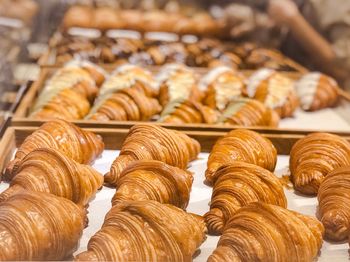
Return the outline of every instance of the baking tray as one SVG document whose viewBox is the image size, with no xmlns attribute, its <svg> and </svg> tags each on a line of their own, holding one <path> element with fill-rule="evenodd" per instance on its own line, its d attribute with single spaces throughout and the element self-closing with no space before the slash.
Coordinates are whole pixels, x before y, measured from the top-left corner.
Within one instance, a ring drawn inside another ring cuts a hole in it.
<svg viewBox="0 0 350 262">
<path fill-rule="evenodd" d="M 198 140 L 202 146 L 202 151 L 197 160 L 190 163 L 189 170 L 195 173 L 194 178 L 189 205 L 187 211 L 202 215 L 209 210 L 209 203 L 211 196 L 212 189 L 203 184 L 204 176 L 208 154 L 216 140 L 226 133 L 222 132 L 200 132 L 186 131 L 185 133 Z M 84 231 L 77 253 L 84 251 L 90 238 L 95 232 L 99 230 L 104 220 L 104 216 L 109 210 L 111 206 L 111 200 L 116 190 L 104 186 L 97 194 L 93 201 L 89 205 L 89 225 Z M 119 149 L 128 131 L 124 129 L 87 129 L 102 136 L 106 146 L 101 158 L 96 160 L 93 167 L 103 174 L 108 171 L 112 162 L 119 153 Z M 25 138 L 33 132 L 36 128 L 30 127 L 9 127 L 0 143 L 0 169 L 3 170 L 6 165 Z M 272 140 L 278 151 L 278 160 L 275 174 L 280 177 L 284 175 L 288 174 L 288 169 L 289 153 L 292 146 L 296 141 L 305 136 L 300 134 L 295 135 L 291 134 L 262 134 Z M 317 199 L 314 197 L 305 197 L 294 193 L 294 191 L 289 189 L 285 189 L 286 196 L 288 200 L 288 208 L 305 214 L 315 216 L 317 205 Z M 324 242 L 318 261 L 348 261 L 348 243 L 334 243 Z M 215 236 L 208 236 L 207 240 L 201 245 L 199 255 L 193 259 L 196 262 L 204 262 L 215 248 L 219 237 Z M 3 183 L 0 186 L 0 193 L 7 188 L 9 184 Z M 343 137 L 350 141 L 350 136 Z"/>
</svg>

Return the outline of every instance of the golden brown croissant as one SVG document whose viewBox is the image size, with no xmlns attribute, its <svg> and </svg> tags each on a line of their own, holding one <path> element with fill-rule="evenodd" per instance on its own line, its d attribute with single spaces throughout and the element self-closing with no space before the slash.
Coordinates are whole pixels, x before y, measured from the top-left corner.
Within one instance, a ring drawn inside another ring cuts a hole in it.
<svg viewBox="0 0 350 262">
<path fill-rule="evenodd" d="M 86 213 L 84 209 L 78 206 L 68 199 L 58 197 L 51 194 L 28 191 L 24 191 L 16 194 L 0 205 L 0 261 L 29 261 L 33 260 L 40 261 L 65 260 L 71 257 L 73 253 L 77 248 L 79 240 L 82 235 Z"/>
<path fill-rule="evenodd" d="M 183 65 L 177 64 L 169 64 L 164 66 L 160 72 L 157 77 L 160 86 L 159 95 L 159 99 L 160 103 L 163 107 L 170 103 L 174 101 L 183 100 L 190 99 L 188 100 L 198 101 L 202 100 L 203 96 L 202 92 L 198 89 L 197 84 L 197 80 L 195 74 L 190 69 Z"/>
<path fill-rule="evenodd" d="M 88 119 L 103 121 L 115 120 L 118 121 L 145 121 L 150 120 L 153 116 L 157 114 L 161 111 L 161 107 L 158 101 L 151 97 L 147 97 L 143 92 L 136 89 L 131 88 L 128 88 L 117 91 L 119 92 L 113 94 L 99 104 L 97 104 L 92 110 Z"/>
<path fill-rule="evenodd" d="M 219 123 L 223 123 L 231 125 L 250 126 L 266 126 L 277 127 L 279 122 L 280 118 L 276 111 L 268 108 L 258 100 L 245 98 L 240 98 L 236 99 L 233 99 L 221 116 L 218 121 Z"/>
<path fill-rule="evenodd" d="M 269 69 L 261 69 L 256 72 L 250 77 L 249 82 L 247 86 L 247 92 L 249 97 L 256 99 L 260 101 L 265 104 L 268 108 L 273 109 L 277 111 L 281 118 L 289 117 L 292 116 L 299 104 L 298 98 L 294 90 L 294 85 L 292 80 L 273 70 Z"/>
<path fill-rule="evenodd" d="M 35 104 L 31 117 L 36 118 L 43 118 L 50 119 L 58 117 L 62 119 L 71 120 L 81 119 L 86 116 L 90 109 L 90 103 L 92 103 L 96 96 L 98 91 L 95 80 L 88 70 L 85 69 L 74 64 L 71 64 L 57 71 L 51 79 L 46 83 L 44 88 Z"/>
<path fill-rule="evenodd" d="M 180 124 L 193 123 L 202 123 L 213 124 L 217 122 L 218 117 L 218 113 L 211 108 L 203 105 L 201 103 L 189 100 L 184 100 L 186 101 L 180 102 L 176 101 L 169 103 L 163 111 L 159 120 L 159 122 L 168 123 Z"/>
<path fill-rule="evenodd" d="M 318 215 L 325 228 L 325 237 L 334 241 L 342 241 L 348 238 L 350 234 L 350 197 L 349 199 L 350 191 L 350 166 L 349 166 L 336 169 L 327 175 L 320 186 L 318 193 L 318 198 L 319 204 L 318 211 Z"/>
<path fill-rule="evenodd" d="M 131 163 L 137 160 L 158 160 L 170 165 L 185 169 L 190 161 L 195 160 L 200 151 L 200 144 L 195 140 L 180 132 L 173 130 L 169 130 L 156 125 L 146 124 L 138 124 L 131 128 L 124 142 L 119 155 L 113 163 L 111 167 L 110 172 L 105 175 L 105 183 L 115 186 L 119 178 L 122 171 Z"/>
<path fill-rule="evenodd" d="M 59 151 L 55 149 L 47 148 L 40 148 L 32 151 L 18 164 L 9 188 L 0 194 L 0 203 L 23 189 L 34 191 L 50 193 L 70 200 L 79 205 L 85 206 L 89 201 L 103 185 L 103 176 L 96 171 L 91 167 L 86 165 L 80 164 L 69 158 Z"/>
<path fill-rule="evenodd" d="M 191 261 L 193 255 L 197 249 L 205 239 L 206 228 L 203 219 L 199 216 L 185 212 L 177 207 L 171 205 L 161 204 L 155 201 L 126 201 L 113 207 L 106 216 L 103 226 L 90 240 L 88 244 L 88 250 L 80 254 L 76 257 L 76 261 Z"/>
<path fill-rule="evenodd" d="M 228 67 L 220 66 L 213 69 L 205 76 L 202 79 L 199 85 L 200 89 L 205 91 L 205 95 L 203 103 L 214 109 L 221 111 L 223 111 L 232 100 L 237 98 L 243 95 L 245 91 L 245 87 L 244 80 L 243 76 Z"/>
<path fill-rule="evenodd" d="M 67 156 L 81 164 L 88 164 L 95 160 L 98 156 L 99 157 L 104 149 L 104 144 L 101 137 L 91 132 L 83 130 L 71 123 L 59 119 L 47 122 L 25 139 L 24 141 L 15 154 L 15 159 L 11 161 L 7 167 L 3 178 L 10 181 L 16 170 L 20 161 L 24 159 L 29 153 L 38 148 L 51 148 L 59 150 Z"/>
<path fill-rule="evenodd" d="M 294 212 L 281 207 L 260 202 L 254 202 L 240 209 L 230 220 L 225 227 L 223 234 L 220 239 L 217 247 L 209 258 L 207 262 L 236 261 L 260 261 L 264 262 L 273 261 L 313 261 L 317 256 L 323 242 L 322 238 L 324 230 L 323 226 L 317 219 Z"/>
<path fill-rule="evenodd" d="M 299 140 L 292 148 L 290 155 L 290 168 L 292 180 L 295 189 L 303 194 L 312 195 L 316 195 L 320 185 L 325 177 L 333 170 L 339 167 L 350 165 L 350 143 L 342 137 L 333 134 L 323 133 L 313 133 Z"/>
<path fill-rule="evenodd" d="M 275 168 L 277 160 L 277 151 L 272 143 L 267 139 L 256 132 L 244 129 L 237 129 L 230 132 L 216 142 L 209 156 L 207 164 L 207 169 L 205 173 L 206 181 L 209 185 L 215 183 L 215 172 L 222 166 L 240 161 L 260 166 L 268 170 L 273 171 Z"/>
<path fill-rule="evenodd" d="M 221 234 L 228 220 L 242 207 L 254 202 L 261 202 L 287 207 L 287 202 L 282 185 L 277 177 L 269 171 L 258 166 L 238 161 L 232 164 L 223 166 L 216 171 L 213 178 L 216 182 L 214 183 L 212 196 L 210 204 L 210 211 L 204 215 L 208 230 L 212 234 Z"/>
<path fill-rule="evenodd" d="M 316 72 L 306 74 L 296 83 L 295 87 L 299 97 L 301 106 L 303 110 L 310 111 L 314 111 L 333 106 L 337 103 L 338 97 L 338 91 L 339 87 L 336 81 L 332 78 L 326 75 Z"/>
<path fill-rule="evenodd" d="M 188 205 L 193 179 L 192 173 L 166 164 L 162 162 L 153 160 L 139 160 L 141 161 L 136 161 L 127 166 L 120 175 L 120 178 L 116 184 L 117 190 L 112 200 L 112 205 L 128 200 L 152 200 L 167 204 L 171 204 L 180 208 L 185 209 Z"/>
</svg>

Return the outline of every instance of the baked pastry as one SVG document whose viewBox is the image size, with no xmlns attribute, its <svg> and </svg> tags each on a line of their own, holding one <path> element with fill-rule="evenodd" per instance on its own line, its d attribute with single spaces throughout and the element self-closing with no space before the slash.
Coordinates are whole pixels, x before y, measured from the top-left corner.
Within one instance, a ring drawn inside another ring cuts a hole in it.
<svg viewBox="0 0 350 262">
<path fill-rule="evenodd" d="M 277 160 L 277 151 L 272 142 L 254 131 L 243 129 L 237 129 L 230 132 L 216 142 L 209 156 L 207 164 L 207 169 L 205 173 L 206 182 L 211 185 L 215 183 L 215 172 L 222 166 L 240 161 L 260 166 L 270 171 L 274 171 Z"/>
<path fill-rule="evenodd" d="M 58 150 L 49 148 L 40 148 L 32 151 L 18 164 L 9 188 L 0 194 L 0 200 L 1 202 L 24 189 L 39 192 L 44 192 L 53 194 L 57 196 L 66 198 L 79 205 L 86 206 L 89 201 L 103 185 L 103 176 L 89 166 L 78 163 L 66 156 Z"/>
<path fill-rule="evenodd" d="M 116 186 L 122 172 L 128 165 L 137 160 L 158 160 L 170 165 L 183 169 L 187 167 L 188 163 L 196 158 L 200 151 L 200 145 L 197 141 L 178 131 L 166 129 L 157 125 L 145 124 L 138 124 L 131 128 L 123 144 L 119 155 L 113 163 L 111 167 L 110 172 L 105 175 L 105 183 Z"/>
<path fill-rule="evenodd" d="M 268 108 L 273 109 L 277 111 L 281 118 L 289 117 L 292 116 L 299 104 L 298 98 L 294 90 L 294 85 L 292 80 L 273 70 L 264 68 L 266 69 L 261 69 L 255 72 L 249 79 L 247 87 L 247 93 L 250 98 L 253 98 L 258 100 L 265 104 Z"/>
<path fill-rule="evenodd" d="M 233 261 L 314 261 L 317 257 L 323 242 L 322 238 L 324 231 L 322 224 L 315 218 L 297 213 L 278 206 L 267 204 L 260 202 L 254 202 L 240 209 L 229 221 L 226 225 L 217 247 L 209 258 L 207 262 Z"/>
<path fill-rule="evenodd" d="M 350 191 L 350 166 L 335 169 L 326 176 L 319 188 L 318 195 L 317 195 L 319 203 L 318 210 L 318 215 L 325 228 L 325 237 L 333 241 L 342 241 L 348 238 L 350 234 L 350 225 L 349 221 L 350 217 L 350 201 L 349 197 Z"/>
<path fill-rule="evenodd" d="M 126 201 L 113 207 L 106 216 L 103 226 L 90 240 L 88 244 L 88 250 L 76 256 L 75 261 L 183 261 L 188 261 L 192 260 L 192 256 L 205 239 L 206 228 L 203 220 L 200 216 L 188 213 L 172 205 L 161 204 L 155 201 Z"/>
<path fill-rule="evenodd" d="M 165 204 L 171 204 L 185 210 L 189 201 L 193 178 L 192 173 L 166 164 L 162 162 L 153 160 L 139 160 L 141 161 L 136 161 L 127 166 L 120 175 L 120 179 L 116 183 L 117 190 L 112 200 L 112 205 L 118 204 L 128 200 L 153 200 Z"/>
<path fill-rule="evenodd" d="M 179 124 L 194 123 L 202 123 L 213 124 L 217 122 L 218 117 L 218 113 L 210 107 L 201 104 L 201 103 L 189 100 L 183 101 L 174 101 L 168 104 L 164 109 L 162 113 L 158 122 L 167 123 Z"/>
<path fill-rule="evenodd" d="M 159 84 L 160 88 L 159 93 L 159 99 L 160 103 L 163 107 L 170 103 L 174 101 L 187 99 L 195 101 L 200 101 L 203 96 L 202 92 L 198 89 L 197 84 L 197 80 L 194 72 L 185 66 L 180 64 L 170 64 L 163 66 L 161 70 L 157 76 L 157 80 Z"/>
<path fill-rule="evenodd" d="M 236 161 L 235 163 L 223 166 L 216 171 L 213 177 L 214 182 L 212 197 L 210 203 L 210 211 L 206 213 L 204 217 L 210 234 L 222 234 L 225 225 L 234 214 L 242 207 L 254 202 L 262 202 L 287 208 L 287 201 L 283 191 L 283 187 L 278 178 L 271 172 L 261 167 L 243 162 Z"/>
<path fill-rule="evenodd" d="M 314 111 L 333 106 L 337 103 L 338 97 L 338 91 L 339 87 L 336 81 L 331 77 L 318 72 L 313 72 L 304 75 L 300 80 L 296 82 L 295 86 L 297 93 L 299 97 L 301 108 L 306 111 Z"/>
<path fill-rule="evenodd" d="M 71 123 L 57 119 L 57 120 L 46 122 L 29 136 L 27 137 L 17 151 L 14 158 L 7 167 L 3 178 L 7 180 L 11 180 L 16 171 L 21 160 L 22 160 L 32 151 L 39 148 L 49 148 L 56 149 L 60 151 L 70 158 L 82 164 L 88 164 L 94 161 L 98 157 L 99 157 L 104 149 L 104 144 L 101 137 L 91 132 L 83 130 Z"/>
<path fill-rule="evenodd" d="M 279 123 L 280 117 L 276 111 L 268 108 L 258 100 L 246 98 L 236 98 L 238 99 L 233 99 L 224 111 L 221 116 L 218 120 L 218 123 L 222 123 L 230 125 L 237 125 L 249 127 L 252 126 L 266 126 L 277 127 Z"/>
<path fill-rule="evenodd" d="M 311 195 L 316 195 L 321 184 L 324 179 L 330 172 L 339 167 L 350 165 L 350 143 L 342 137 L 333 134 L 325 133 L 312 133 L 301 139 L 292 147 L 290 154 L 290 168 L 292 181 L 296 190 L 304 194 Z"/>
<path fill-rule="evenodd" d="M 91 28 L 93 25 L 93 15 L 94 11 L 91 7 L 85 6 L 74 5 L 69 8 L 65 14 L 63 20 L 63 26 L 66 30 L 72 27 L 74 27 Z"/>
<path fill-rule="evenodd" d="M 80 237 L 81 238 L 84 227 L 84 222 L 86 218 L 86 213 L 84 209 L 78 206 L 68 199 L 58 197 L 51 194 L 28 191 L 18 192 L 0 205 L 0 250 L 0 261 L 42 261 L 65 260 L 69 259 L 77 248 Z"/>
<path fill-rule="evenodd" d="M 92 103 L 98 92 L 98 87 L 96 86 L 96 82 L 100 83 L 104 78 L 103 74 L 93 67 L 92 64 L 86 63 L 80 65 L 78 61 L 77 63 L 70 63 L 64 68 L 58 70 L 48 81 L 45 85 L 34 106 L 30 117 L 43 119 L 52 119 L 59 118 L 67 120 L 76 120 L 84 118 L 88 113 L 90 109 L 90 103 Z"/>
<path fill-rule="evenodd" d="M 116 10 L 110 7 L 106 6 L 101 6 L 103 7 L 96 8 L 94 9 L 93 16 L 92 27 L 104 31 L 110 29 L 114 29 L 123 28 L 124 24 L 124 21 L 120 19 L 120 18 L 117 14 Z"/>
<path fill-rule="evenodd" d="M 199 84 L 200 89 L 205 92 L 205 96 L 203 100 L 203 103 L 214 109 L 222 111 L 226 108 L 230 101 L 243 95 L 245 86 L 244 79 L 241 75 L 230 68 L 222 66 L 211 70 L 208 74 L 203 77 Z"/>
</svg>

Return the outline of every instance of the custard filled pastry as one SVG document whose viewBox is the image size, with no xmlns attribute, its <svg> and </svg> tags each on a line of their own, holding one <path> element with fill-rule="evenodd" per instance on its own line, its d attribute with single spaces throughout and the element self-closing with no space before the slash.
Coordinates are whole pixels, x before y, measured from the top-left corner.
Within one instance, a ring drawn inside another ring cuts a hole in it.
<svg viewBox="0 0 350 262">
<path fill-rule="evenodd" d="M 272 142 L 256 132 L 244 129 L 237 129 L 230 132 L 216 142 L 209 156 L 207 164 L 207 169 L 205 173 L 206 182 L 211 185 L 215 183 L 215 173 L 221 166 L 234 163 L 238 161 L 244 162 L 260 166 L 268 170 L 273 171 L 275 168 L 277 160 L 277 151 Z"/>
<path fill-rule="evenodd" d="M 86 216 L 86 211 L 69 200 L 64 198 L 58 197 L 51 194 L 28 191 L 18 192 L 0 205 L 0 261 L 47 261 L 68 260 L 76 250 L 84 228 Z"/>
<path fill-rule="evenodd" d="M 316 72 L 306 74 L 298 81 L 296 83 L 295 87 L 300 100 L 300 104 L 303 110 L 308 111 L 314 111 L 333 106 L 337 103 L 338 97 L 338 91 L 339 87 L 337 83 L 334 79 L 329 76 Z"/>
<path fill-rule="evenodd" d="M 350 165 L 350 143 L 342 137 L 333 134 L 325 133 L 313 133 L 299 140 L 292 148 L 290 154 L 290 168 L 292 181 L 296 190 L 304 194 L 311 195 L 316 195 L 321 184 L 324 179 L 330 172 L 339 167 Z"/>
<path fill-rule="evenodd" d="M 265 104 L 268 108 L 273 109 L 277 111 L 281 118 L 289 117 L 292 116 L 299 104 L 298 98 L 294 90 L 294 84 L 292 80 L 273 70 L 269 69 L 261 69 L 254 73 L 249 79 L 247 87 L 247 93 L 250 98 L 253 98 L 258 100 Z"/>
<path fill-rule="evenodd" d="M 218 120 L 218 123 L 222 123 L 230 125 L 237 125 L 249 127 L 252 126 L 266 126 L 277 127 L 279 123 L 280 117 L 276 111 L 268 108 L 262 103 L 258 100 L 246 98 L 238 98 L 233 100 L 227 107 L 224 111 L 221 116 Z"/>
<path fill-rule="evenodd" d="M 242 96 L 244 92 L 245 85 L 243 76 L 228 67 L 222 66 L 211 70 L 208 74 L 204 76 L 199 84 L 200 89 L 205 92 L 205 96 L 203 102 L 206 105 L 214 109 L 221 111 L 223 111 L 232 100 Z"/>
<path fill-rule="evenodd" d="M 317 257 L 323 242 L 322 238 L 324 231 L 322 224 L 315 218 L 297 213 L 275 205 L 266 204 L 261 202 L 256 202 L 242 208 L 229 220 L 224 229 L 223 235 L 221 236 L 217 247 L 209 258 L 207 262 L 240 261 L 260 261 L 264 262 L 275 261 L 314 261 Z"/>
<path fill-rule="evenodd" d="M 179 124 L 194 123 L 202 123 L 213 124 L 217 122 L 218 116 L 218 112 L 207 106 L 201 104 L 201 103 L 189 100 L 182 101 L 184 102 L 179 101 L 175 101 L 168 104 L 164 109 L 158 122 L 167 123 Z"/>
<path fill-rule="evenodd" d="M 103 71 L 92 64 L 86 62 L 86 63 L 73 62 L 68 64 L 63 68 L 58 70 L 46 83 L 34 106 L 30 117 L 43 119 L 52 119 L 59 118 L 67 120 L 76 120 L 84 118 L 88 114 L 91 105 L 98 93 L 98 88 L 96 84 L 104 80 Z"/>
<path fill-rule="evenodd" d="M 69 158 L 59 151 L 55 149 L 47 148 L 40 148 L 32 151 L 18 164 L 9 188 L 0 194 L 0 200 L 1 202 L 24 189 L 33 191 L 50 193 L 60 197 L 66 198 L 79 205 L 86 206 L 89 201 L 103 185 L 103 176 L 96 171 L 91 166 L 80 164 Z"/>
<path fill-rule="evenodd" d="M 104 144 L 101 137 L 91 132 L 83 130 L 71 123 L 59 119 L 47 122 L 40 127 L 25 139 L 21 146 L 17 150 L 14 160 L 11 161 L 7 167 L 4 175 L 4 179 L 11 180 L 16 171 L 21 160 L 22 160 L 32 151 L 39 148 L 52 148 L 60 151 L 70 158 L 81 164 L 88 164 L 92 162 L 101 155 L 104 148 Z"/>
<path fill-rule="evenodd" d="M 141 161 L 136 161 L 127 166 L 120 175 L 120 178 L 116 184 L 117 190 L 112 200 L 113 205 L 120 203 L 127 200 L 153 200 L 165 204 L 171 204 L 185 210 L 189 201 L 193 178 L 192 173 L 166 164 L 162 162 L 153 160 L 139 160 Z"/>
<path fill-rule="evenodd" d="M 278 178 L 271 172 L 259 166 L 237 161 L 233 164 L 223 166 L 216 171 L 213 178 L 214 182 L 212 197 L 210 204 L 210 211 L 204 215 L 206 221 L 209 233 L 214 234 L 222 234 L 225 225 L 234 214 L 242 207 L 254 202 L 262 202 L 281 206 L 287 208 L 287 201 L 283 191 L 283 187 Z"/>
<path fill-rule="evenodd" d="M 106 216 L 103 226 L 90 240 L 88 244 L 88 250 L 76 256 L 75 261 L 191 261 L 194 254 L 197 249 L 204 241 L 206 237 L 206 229 L 204 221 L 200 216 L 188 213 L 174 206 L 165 204 L 161 204 L 155 201 L 126 201 L 112 207 L 112 208 Z"/>
<path fill-rule="evenodd" d="M 327 175 L 320 186 L 318 193 L 318 199 L 319 203 L 318 210 L 318 215 L 325 228 L 325 237 L 333 241 L 342 241 L 348 238 L 350 234 L 350 197 L 349 199 L 350 191 L 350 166 L 349 166 L 336 169 Z"/>
<path fill-rule="evenodd" d="M 187 67 L 183 65 L 179 64 L 169 64 L 164 66 L 157 76 L 157 80 L 159 84 L 160 88 L 159 93 L 159 100 L 162 106 L 165 106 L 169 103 L 180 100 L 187 100 L 200 101 L 203 97 L 202 92 L 198 89 L 197 84 L 197 79 L 195 73 Z"/>
<path fill-rule="evenodd" d="M 170 165 L 183 169 L 185 169 L 190 161 L 195 160 L 200 151 L 200 144 L 195 140 L 180 132 L 173 130 L 169 130 L 156 125 L 146 124 L 138 124 L 131 128 L 123 144 L 119 155 L 113 163 L 111 167 L 110 172 L 105 175 L 105 182 L 113 186 L 116 186 L 122 171 L 133 162 L 139 160 L 158 160 Z"/>
</svg>

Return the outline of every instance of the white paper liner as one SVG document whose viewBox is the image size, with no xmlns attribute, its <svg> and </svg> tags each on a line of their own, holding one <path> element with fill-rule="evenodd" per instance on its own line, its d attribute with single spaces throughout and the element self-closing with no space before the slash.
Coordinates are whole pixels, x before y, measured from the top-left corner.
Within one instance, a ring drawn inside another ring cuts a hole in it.
<svg viewBox="0 0 350 262">
<path fill-rule="evenodd" d="M 211 196 L 212 188 L 203 184 L 204 174 L 206 167 L 206 163 L 209 153 L 201 153 L 198 159 L 190 164 L 189 170 L 194 172 L 194 180 L 189 204 L 187 211 L 201 215 L 205 214 L 209 209 L 209 203 Z M 105 187 L 97 194 L 94 200 L 90 202 L 89 211 L 89 225 L 84 231 L 81 239 L 79 248 L 75 253 L 75 255 L 86 250 L 89 239 L 101 228 L 106 214 L 111 207 L 111 200 L 115 192 L 115 189 Z M 317 205 L 317 201 L 316 197 L 306 197 L 295 194 L 293 190 L 289 190 L 285 189 L 286 196 L 288 201 L 288 208 L 307 215 L 315 216 Z M 334 244 L 324 241 L 318 261 L 347 261 L 349 256 L 348 251 L 349 247 L 347 243 Z M 101 158 L 96 161 L 93 166 L 98 171 L 103 174 L 108 172 L 113 161 L 120 152 L 116 150 L 105 150 Z M 200 247 L 200 254 L 194 258 L 194 262 L 205 262 L 215 248 L 220 236 L 208 236 L 206 240 Z M 280 155 L 278 158 L 275 174 L 279 177 L 288 173 L 288 166 L 289 156 Z M 9 186 L 5 183 L 0 183 L 0 193 Z"/>
</svg>

